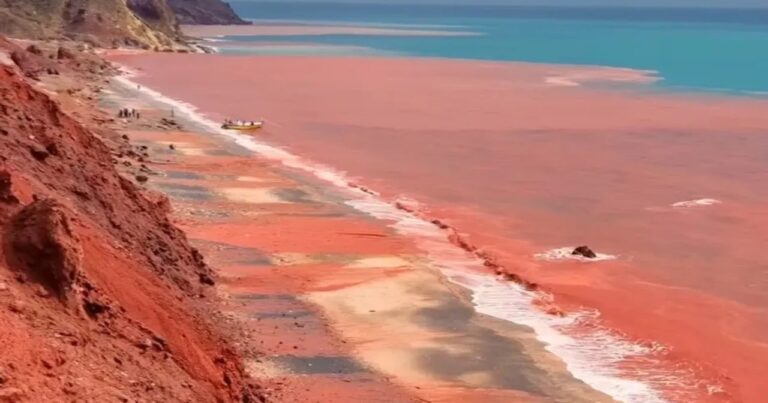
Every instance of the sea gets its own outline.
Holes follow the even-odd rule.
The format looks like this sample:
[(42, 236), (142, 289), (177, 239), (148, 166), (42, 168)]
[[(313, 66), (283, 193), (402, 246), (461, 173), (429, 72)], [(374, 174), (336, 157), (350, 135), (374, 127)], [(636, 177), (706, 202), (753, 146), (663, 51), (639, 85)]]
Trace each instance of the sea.
[(265, 3), (236, 1), (231, 3), (239, 14), (258, 23), (278, 24), (287, 23), (390, 27), (475, 33), (467, 36), (409, 36), (349, 35), (232, 37), (238, 41), (284, 42), (352, 46), (388, 55), (510, 61), (611, 66), (657, 71), (663, 79), (660, 84), (669, 89), (692, 91), (709, 91), (764, 95), (768, 87), (768, 9), (581, 7), (484, 6), (344, 4), (274, 2)]

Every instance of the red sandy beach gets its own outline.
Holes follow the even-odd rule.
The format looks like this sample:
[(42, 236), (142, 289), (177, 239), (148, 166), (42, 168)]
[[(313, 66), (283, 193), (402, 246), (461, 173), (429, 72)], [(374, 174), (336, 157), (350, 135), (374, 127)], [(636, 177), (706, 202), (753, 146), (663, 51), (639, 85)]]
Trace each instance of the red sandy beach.
[[(169, 96), (192, 104), (212, 118), (265, 116), (268, 127), (260, 136), (301, 156), (342, 170), (391, 199), (402, 197), (417, 200), (425, 214), (446, 221), (467, 235), (470, 242), (495, 256), (507, 270), (542, 285), (565, 310), (587, 307), (600, 310), (602, 323), (641, 342), (657, 342), (669, 348), (668, 365), (687, 367), (708, 383), (722, 385), (725, 394), (710, 389), (712, 400), (761, 402), (768, 393), (762, 370), (768, 367), (768, 269), (763, 251), (768, 239), (768, 193), (765, 162), (768, 155), (768, 101), (659, 93), (638, 88), (599, 89), (575, 82), (607, 78), (613, 82), (648, 81), (649, 77), (631, 71), (524, 64), (371, 58), (289, 58), (146, 54), (117, 56), (113, 59), (141, 72), (138, 81)], [(590, 263), (536, 259), (535, 255), (551, 249), (586, 244), (617, 259)], [(719, 204), (673, 208), (674, 203), (705, 198), (719, 200)]]

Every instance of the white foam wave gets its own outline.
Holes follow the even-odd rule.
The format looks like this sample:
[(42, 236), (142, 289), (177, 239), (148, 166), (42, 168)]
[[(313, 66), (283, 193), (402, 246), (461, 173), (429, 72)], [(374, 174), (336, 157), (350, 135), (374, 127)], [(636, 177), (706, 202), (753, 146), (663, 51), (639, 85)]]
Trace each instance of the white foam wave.
[(8, 66), (12, 66), (15, 64), (10, 57), (8, 53), (4, 51), (0, 51), (0, 64)]
[[(379, 219), (390, 221), (393, 228), (401, 234), (412, 236), (427, 255), (430, 265), (441, 272), (452, 282), (473, 291), (472, 300), (478, 312), (504, 320), (529, 326), (549, 351), (561, 358), (574, 376), (594, 388), (620, 401), (651, 403), (664, 401), (652, 383), (623, 377), (616, 364), (635, 356), (650, 353), (649, 349), (630, 342), (606, 330), (591, 326), (589, 331), (580, 330), (578, 338), (567, 335), (570, 328), (578, 327), (580, 323), (594, 319), (598, 315), (591, 311), (574, 312), (564, 317), (548, 315), (534, 305), (535, 301), (552, 297), (540, 292), (529, 291), (517, 284), (500, 280), (486, 268), (479, 258), (450, 243), (444, 230), (431, 223), (378, 198), (375, 193), (353, 184), (344, 173), (319, 164), (309, 162), (285, 150), (257, 141), (252, 137), (221, 129), (219, 124), (198, 113), (192, 105), (170, 98), (145, 87), (144, 92), (158, 101), (176, 107), (178, 113), (214, 132), (233, 139), (236, 143), (264, 157), (282, 162), (286, 166), (305, 171), (342, 189), (346, 189), (352, 195), (346, 203), (356, 209)], [(660, 369), (658, 373), (642, 374), (660, 385), (668, 385), (674, 378)], [(117, 81), (131, 88), (137, 87), (127, 76), (118, 77)]]
[(619, 401), (630, 402), (661, 402), (665, 400), (650, 385), (637, 380), (623, 378), (616, 368), (628, 358), (649, 354), (651, 350), (618, 337), (604, 329), (596, 329), (587, 333), (581, 332), (578, 339), (568, 335), (570, 329), (578, 329), (581, 323), (593, 320), (598, 313), (585, 311), (563, 317), (532, 312), (531, 307), (535, 301), (535, 295), (519, 286), (484, 277), (475, 276), (474, 280), (478, 284), (473, 287), (473, 300), (479, 312), (501, 319), (529, 326), (536, 332), (538, 338), (545, 342), (547, 350), (563, 359), (573, 376), (582, 380), (597, 390), (603, 391)]
[(436, 28), (451, 29), (458, 29), (469, 28), (465, 25), (445, 24), (414, 24), (390, 23), (367, 21), (353, 22), (349, 21), (329, 20), (312, 20), (290, 19), (247, 19), (255, 24), (268, 25), (285, 25), (287, 24), (305, 26), (338, 26), (357, 27), (396, 28), (419, 29), (432, 29)]
[(571, 252), (576, 248), (570, 246), (566, 247), (557, 248), (533, 255), (537, 259), (547, 261), (556, 261), (573, 260), (585, 262), (596, 262), (600, 261), (613, 260), (617, 259), (617, 256), (608, 254), (596, 253), (596, 258), (589, 258), (579, 255), (575, 255)]
[(685, 208), (696, 207), (709, 206), (723, 203), (717, 199), (707, 198), (703, 198), (694, 200), (677, 202), (672, 204), (671, 206), (677, 208)]
[[(618, 369), (618, 364), (631, 357), (652, 353), (651, 349), (628, 341), (604, 329), (594, 328), (589, 332), (580, 331), (580, 338), (568, 336), (569, 329), (575, 329), (599, 315), (594, 311), (583, 311), (572, 313), (564, 317), (548, 315), (535, 306), (536, 300), (551, 300), (551, 296), (539, 292), (529, 291), (517, 284), (501, 280), (487, 272), (482, 261), (464, 250), (455, 246), (448, 241), (444, 232), (434, 225), (377, 198), (371, 197), (365, 199), (349, 200), (348, 204), (379, 219), (393, 221), (392, 226), (400, 233), (411, 236), (419, 242), (419, 247), (427, 253), (431, 265), (442, 273), (450, 281), (472, 291), (472, 300), (477, 312), (515, 323), (530, 326), (549, 351), (563, 359), (569, 371), (577, 378), (620, 401), (629, 402), (663, 402), (664, 400), (653, 387), (641, 381), (623, 378)], [(671, 379), (672, 375), (654, 374), (657, 379)]]
[(567, 76), (550, 76), (545, 79), (546, 84), (553, 86), (576, 87), (580, 86), (580, 84), (571, 78)]

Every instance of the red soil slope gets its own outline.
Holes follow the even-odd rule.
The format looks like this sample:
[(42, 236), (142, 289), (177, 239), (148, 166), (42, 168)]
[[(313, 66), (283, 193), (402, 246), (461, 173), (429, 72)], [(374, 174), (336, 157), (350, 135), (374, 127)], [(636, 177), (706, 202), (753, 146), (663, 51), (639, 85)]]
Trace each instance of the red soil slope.
[(120, 176), (114, 168), (110, 149), (92, 132), (63, 112), (57, 102), (32, 86), (14, 67), (0, 66), (0, 302), (0, 401), (220, 401), (256, 401), (261, 399), (247, 381), (237, 355), (211, 327), (210, 287), (214, 277), (198, 252), (189, 246), (183, 233), (170, 222), (162, 205), (168, 201), (150, 198), (132, 182)]

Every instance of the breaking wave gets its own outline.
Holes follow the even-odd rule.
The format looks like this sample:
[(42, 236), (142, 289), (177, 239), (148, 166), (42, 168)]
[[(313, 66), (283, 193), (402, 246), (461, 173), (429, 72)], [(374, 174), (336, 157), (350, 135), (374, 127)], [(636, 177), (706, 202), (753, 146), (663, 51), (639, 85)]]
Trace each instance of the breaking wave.
[(674, 203), (670, 206), (677, 208), (685, 208), (696, 207), (709, 206), (723, 203), (717, 199), (707, 198), (703, 198), (699, 199), (687, 201), (682, 201)]
[(601, 253), (596, 253), (596, 257), (592, 258), (587, 258), (580, 255), (575, 255), (572, 253), (575, 247), (568, 246), (568, 247), (555, 248), (541, 253), (535, 254), (534, 257), (539, 260), (548, 261), (559, 261), (572, 260), (586, 262), (596, 262), (617, 259), (617, 256)]

